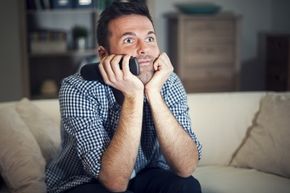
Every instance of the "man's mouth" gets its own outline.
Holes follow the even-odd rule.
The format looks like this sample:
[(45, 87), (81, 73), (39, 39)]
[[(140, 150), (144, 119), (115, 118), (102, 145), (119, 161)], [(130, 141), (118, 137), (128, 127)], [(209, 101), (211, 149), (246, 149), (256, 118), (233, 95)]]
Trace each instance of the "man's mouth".
[(151, 65), (153, 61), (153, 58), (149, 56), (148, 56), (141, 58), (137, 58), (137, 60), (140, 66), (141, 65), (142, 66)]
[(143, 66), (148, 65), (152, 63), (152, 60), (138, 60), (139, 65)]

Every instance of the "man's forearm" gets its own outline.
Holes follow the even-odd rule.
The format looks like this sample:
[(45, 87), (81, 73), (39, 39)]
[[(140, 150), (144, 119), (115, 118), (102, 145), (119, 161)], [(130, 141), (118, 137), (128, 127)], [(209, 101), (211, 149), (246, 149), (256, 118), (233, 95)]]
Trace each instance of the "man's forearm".
[(192, 174), (197, 164), (198, 156), (196, 144), (193, 141), (180, 125), (172, 114), (163, 100), (161, 95), (155, 93), (154, 97), (151, 96), (153, 100), (149, 100), (156, 130), (160, 145), (161, 150), (170, 166), (177, 174), (183, 177), (186, 177)]
[(103, 184), (106, 187), (110, 190), (120, 192), (125, 190), (128, 184), (135, 162), (140, 141), (142, 125), (143, 101), (143, 95), (142, 97), (131, 99), (125, 99), (121, 111), (119, 123), (115, 133), (107, 149), (103, 155), (102, 160), (101, 170), (99, 175), (99, 179)]

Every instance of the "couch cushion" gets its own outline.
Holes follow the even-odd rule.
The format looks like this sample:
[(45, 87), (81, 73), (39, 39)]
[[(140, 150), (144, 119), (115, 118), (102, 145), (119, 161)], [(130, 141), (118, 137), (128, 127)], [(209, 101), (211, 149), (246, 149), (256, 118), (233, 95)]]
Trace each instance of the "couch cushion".
[(276, 192), (283, 193), (289, 193), (290, 187), (290, 179), (285, 178), (270, 174), (265, 173), (252, 169), (246, 169), (230, 167), (222, 166), (204, 166), (202, 167), (198, 167), (193, 176), (197, 178), (201, 185), (203, 193), (272, 193)]
[(41, 110), (35, 105), (27, 99), (22, 99), (21, 101), (17, 102), (15, 106), (18, 113), (24, 122), (28, 127), (34, 136), (39, 145), (43, 155), (46, 161), (48, 162), (54, 157), (58, 150), (60, 142), (60, 133), (59, 124), (45, 113)]
[(265, 93), (261, 92), (254, 93), (250, 92), (234, 92), (230, 93), (212, 93), (188, 94), (188, 101), (193, 128), (203, 146), (202, 153), (202, 157), (198, 165), (213, 165), (211, 164), (225, 165), (229, 164), (233, 154), (239, 146), (246, 134), (247, 129), (251, 124), (253, 118), (259, 107), (259, 102)]
[(1, 149), (0, 154), (0, 169), (1, 175), (9, 188), (12, 192), (19, 193), (42, 193), (46, 192), (46, 186), (44, 180), (45, 161), (42, 155), (39, 147), (36, 141), (26, 125), (22, 120), (18, 114), (13, 107), (4, 107), (0, 109), (0, 145)]
[(59, 103), (58, 99), (42, 99), (38, 100), (33, 100), (29, 101), (31, 102), (36, 106), (42, 111), (55, 121), (59, 126), (60, 124), (60, 110)]
[(249, 130), (246, 138), (238, 150), (231, 163), (233, 166), (253, 168), (266, 172), (269, 172), (283, 176), (290, 177), (290, 132), (290, 94), (277, 94), (272, 93), (264, 97), (261, 102), (260, 110), (253, 122), (252, 126)]

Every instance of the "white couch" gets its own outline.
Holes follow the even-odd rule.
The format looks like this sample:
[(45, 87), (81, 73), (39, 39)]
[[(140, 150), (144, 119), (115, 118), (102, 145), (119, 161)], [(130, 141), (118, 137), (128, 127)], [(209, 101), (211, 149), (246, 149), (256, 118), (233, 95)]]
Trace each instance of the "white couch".
[[(193, 174), (200, 182), (204, 193), (290, 193), (290, 178), (285, 176), (277, 175), (272, 172), (266, 172), (252, 168), (240, 168), (232, 162), (233, 156), (237, 154), (239, 148), (244, 141), (246, 136), (253, 121), (257, 116), (261, 103), (261, 99), (267, 94), (264, 92), (237, 92), (233, 93), (212, 93), (188, 94), (188, 100), (192, 122), (195, 131), (203, 146), (203, 153), (197, 169)], [(59, 123), (60, 119), (59, 114), (59, 109), (57, 100), (48, 100), (31, 101), (56, 122)], [(8, 192), (4, 180), (0, 186), (0, 193)], [(15, 101), (8, 103), (0, 103), (0, 109), (4, 107), (15, 105)], [(13, 192), (25, 193), (20, 189)], [(290, 93), (282, 93), (288, 96), (290, 96)]]

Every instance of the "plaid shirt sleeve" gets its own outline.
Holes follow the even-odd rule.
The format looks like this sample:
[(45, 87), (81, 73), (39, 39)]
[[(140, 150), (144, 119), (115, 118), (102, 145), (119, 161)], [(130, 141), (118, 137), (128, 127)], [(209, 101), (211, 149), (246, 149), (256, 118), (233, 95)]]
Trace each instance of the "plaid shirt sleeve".
[(187, 95), (185, 90), (180, 80), (174, 72), (169, 78), (167, 82), (168, 83), (163, 86), (162, 93), (164, 97), (166, 103), (172, 113), (176, 119), (186, 132), (192, 139), (196, 144), (197, 145), (198, 155), (198, 159), (201, 160), (202, 146), (198, 139), (193, 130), (189, 113), (189, 108), (187, 102)]
[[(89, 94), (85, 92), (82, 88), (86, 88), (90, 85), (80, 85), (77, 87), (73, 85), (73, 82), (63, 82), (63, 88), (60, 92), (60, 103), (62, 119), (62, 123), (64, 128), (68, 134), (73, 136), (72, 139), (76, 140), (76, 147), (78, 156), (82, 162), (85, 171), (89, 174), (93, 176), (98, 176), (100, 170), (101, 158), (102, 155), (109, 143), (110, 139), (107, 132), (103, 126), (103, 122), (97, 110), (98, 105), (97, 100), (93, 99)], [(84, 82), (83, 84), (89, 84)]]

